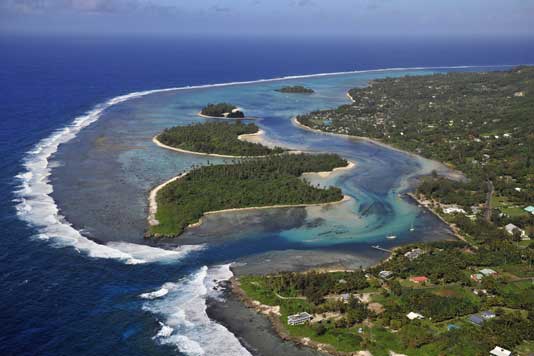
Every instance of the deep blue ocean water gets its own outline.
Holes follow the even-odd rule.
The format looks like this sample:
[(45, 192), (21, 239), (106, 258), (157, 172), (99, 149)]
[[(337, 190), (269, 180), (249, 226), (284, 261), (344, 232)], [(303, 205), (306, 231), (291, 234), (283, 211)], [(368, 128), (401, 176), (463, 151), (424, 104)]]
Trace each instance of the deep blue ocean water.
[[(364, 40), (236, 38), (219, 39), (121, 38), (109, 39), (81, 38), (0, 38), (0, 188), (0, 244), (0, 303), (0, 353), (8, 355), (97, 355), (114, 353), (121, 354), (176, 354), (176, 342), (164, 346), (152, 339), (161, 328), (151, 313), (143, 309), (144, 301), (134, 298), (188, 271), (187, 259), (179, 265), (165, 264), (132, 266), (113, 260), (88, 258), (72, 248), (53, 248), (49, 242), (35, 238), (35, 229), (17, 218), (14, 201), (18, 182), (15, 176), (21, 172), (24, 156), (39, 142), (104, 100), (134, 91), (151, 89), (258, 79), (303, 74), (397, 67), (468, 65), (489, 65), (534, 63), (534, 42), (530, 39), (416, 39)], [(196, 288), (198, 273), (182, 286)], [(218, 328), (207, 321), (202, 321), (203, 329)], [(153, 304), (152, 309), (173, 307)]]

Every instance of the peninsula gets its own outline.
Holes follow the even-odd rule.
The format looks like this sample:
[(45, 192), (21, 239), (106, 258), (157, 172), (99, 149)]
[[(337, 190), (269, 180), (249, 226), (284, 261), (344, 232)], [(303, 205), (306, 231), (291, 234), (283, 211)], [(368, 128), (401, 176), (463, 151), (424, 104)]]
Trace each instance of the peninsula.
[(236, 106), (232, 104), (227, 103), (223, 103), (211, 104), (211, 103), (204, 107), (203, 107), (199, 114), (200, 116), (210, 118), (234, 118), (238, 119), (241, 118), (245, 118), (243, 111)]
[(310, 94), (315, 93), (313, 89), (298, 85), (294, 85), (296, 86), (285, 86), (281, 88), (275, 90), (275, 91), (283, 93), (298, 94)]
[(534, 133), (532, 127), (532, 113), (534, 109), (534, 68), (521, 66), (508, 71), (484, 73), (455, 73), (382, 79), (371, 82), (367, 88), (352, 89), (348, 92), (354, 103), (331, 110), (316, 111), (296, 118), (298, 124), (321, 132), (367, 138), (442, 162), (462, 171), (468, 179), (455, 181), (433, 174), (423, 179), (413, 197), (448, 223), (463, 240), (422, 243), (396, 248), (388, 259), (364, 271), (283, 273), (264, 276), (240, 276), (233, 281), (233, 290), (250, 306), (268, 315), (282, 336), (331, 354), (402, 355), (484, 355), (495, 349), (522, 355), (534, 351), (534, 243), (530, 239), (534, 237)]
[(231, 122), (210, 122), (195, 124), (187, 126), (178, 126), (167, 129), (157, 136), (155, 139), (164, 145), (174, 148), (183, 152), (228, 157), (264, 156), (272, 154), (279, 154), (286, 151), (279, 147), (270, 148), (260, 144), (245, 141), (242, 137), (249, 135), (258, 134), (260, 131), (257, 125), (251, 123), (245, 124), (240, 121)]
[(149, 229), (147, 236), (163, 236), (170, 237), (180, 235), (186, 227), (198, 223), (200, 218), (206, 213), (230, 209), (300, 206), (341, 202), (344, 198), (340, 188), (332, 187), (322, 189), (311, 185), (299, 176), (306, 172), (317, 172), (330, 171), (340, 167), (352, 167), (347, 161), (336, 155), (328, 154), (281, 154), (260, 158), (240, 160), (232, 164), (212, 165), (195, 168), (186, 174), (181, 175), (158, 187), (150, 195), (155, 204), (150, 206)]

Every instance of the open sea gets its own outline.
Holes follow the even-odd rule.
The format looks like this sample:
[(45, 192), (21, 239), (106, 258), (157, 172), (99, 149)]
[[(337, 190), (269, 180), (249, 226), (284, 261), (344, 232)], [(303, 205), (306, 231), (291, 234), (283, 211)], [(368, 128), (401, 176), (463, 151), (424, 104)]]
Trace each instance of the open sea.
[[(0, 37), (0, 307), (0, 355), (186, 355), (314, 354), (278, 341), (262, 320), (251, 321), (247, 331), (210, 315), (210, 301), (223, 307), (225, 295), (212, 286), (238, 273), (261, 273), (283, 269), (301, 269), (322, 265), (367, 266), (387, 256), (369, 247), (373, 244), (389, 247), (404, 243), (450, 238), (449, 230), (430, 214), (397, 195), (409, 189), (416, 176), (445, 168), (434, 163), (369, 143), (308, 132), (293, 126), (290, 119), (297, 114), (347, 103), (346, 91), (376, 78), (464, 70), (499, 70), (509, 65), (534, 63), (534, 41), (530, 38), (410, 39), (252, 38), (58, 38)], [(149, 189), (196, 164), (207, 164), (206, 158), (165, 151), (151, 144), (151, 138), (166, 127), (201, 121), (195, 114), (206, 102), (229, 101), (243, 107), (248, 114), (261, 118), (257, 123), (265, 132), (265, 142), (313, 152), (335, 152), (356, 163), (356, 168), (326, 179), (309, 178), (316, 183), (338, 185), (352, 200), (331, 208), (294, 208), (211, 216), (201, 227), (187, 231), (181, 239), (145, 242), (146, 200)], [(273, 90), (284, 84), (300, 84), (316, 88), (316, 94), (307, 97), (284, 95)], [(237, 319), (247, 314), (236, 305), (230, 304)], [(399, 237), (393, 241), (383, 239), (392, 233)], [(228, 86), (212, 84), (247, 82)], [(416, 233), (408, 232), (415, 225)]]

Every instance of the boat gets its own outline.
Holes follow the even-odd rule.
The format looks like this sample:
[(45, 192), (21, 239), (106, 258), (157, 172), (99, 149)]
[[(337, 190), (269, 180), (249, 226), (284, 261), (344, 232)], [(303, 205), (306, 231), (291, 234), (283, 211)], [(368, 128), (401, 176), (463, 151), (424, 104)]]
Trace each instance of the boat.
[(411, 232), (415, 231), (414, 225), (412, 221), (411, 227), (409, 231)]
[(389, 235), (385, 237), (388, 239), (395, 239), (398, 237), (395, 235)]

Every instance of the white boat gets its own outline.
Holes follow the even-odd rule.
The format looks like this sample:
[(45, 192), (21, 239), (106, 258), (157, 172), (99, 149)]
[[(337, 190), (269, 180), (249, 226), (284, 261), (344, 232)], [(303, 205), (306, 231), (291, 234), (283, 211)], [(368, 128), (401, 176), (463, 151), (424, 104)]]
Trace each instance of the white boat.
[(415, 231), (414, 225), (412, 221), (411, 227), (409, 231), (411, 232)]
[(398, 237), (395, 235), (390, 235), (385, 237), (388, 239), (395, 239)]

